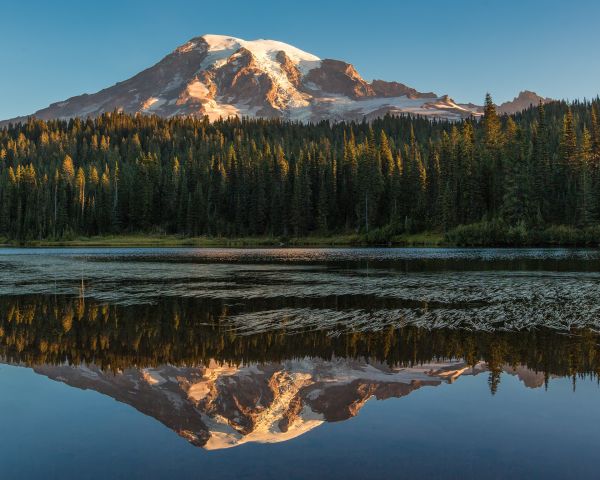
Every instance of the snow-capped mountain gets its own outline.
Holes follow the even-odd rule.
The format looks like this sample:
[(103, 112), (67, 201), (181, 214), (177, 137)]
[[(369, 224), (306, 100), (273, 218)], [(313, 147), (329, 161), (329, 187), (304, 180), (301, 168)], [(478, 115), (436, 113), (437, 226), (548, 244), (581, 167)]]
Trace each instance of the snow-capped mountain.
[[(36, 366), (33, 371), (77, 388), (94, 390), (130, 405), (145, 414), (155, 418), (193, 444), (211, 450), (234, 447), (248, 442), (271, 443), (286, 441), (304, 434), (326, 422), (341, 421), (355, 416), (370, 398), (381, 400), (405, 396), (420, 388), (450, 383), (464, 375), (473, 375), (487, 371), (487, 365), (481, 361), (473, 367), (462, 361), (443, 361), (409, 367), (392, 368), (387, 365), (356, 360), (336, 359), (329, 361), (311, 358), (259, 365), (234, 366), (212, 362), (208, 365), (193, 368), (169, 366), (142, 369), (130, 368), (116, 374), (104, 371), (94, 366)], [(506, 373), (518, 376), (525, 385), (534, 388), (544, 385), (544, 375), (519, 366), (503, 368)]]
[[(378, 80), (366, 82), (352, 65), (339, 60), (323, 59), (282, 42), (267, 40), (248, 41), (232, 37), (217, 35), (205, 35), (190, 40), (154, 65), (131, 78), (93, 94), (84, 94), (56, 103), (34, 113), (37, 118), (46, 119), (96, 116), (102, 113), (116, 110), (133, 113), (155, 114), (166, 117), (177, 115), (207, 116), (212, 120), (234, 116), (278, 118), (301, 121), (370, 119), (387, 114), (416, 114), (429, 117), (453, 120), (480, 115), (481, 108), (474, 105), (458, 104), (447, 96), (439, 96), (433, 93), (421, 93), (401, 83)], [(22, 121), (27, 117), (21, 117), (10, 121)]]

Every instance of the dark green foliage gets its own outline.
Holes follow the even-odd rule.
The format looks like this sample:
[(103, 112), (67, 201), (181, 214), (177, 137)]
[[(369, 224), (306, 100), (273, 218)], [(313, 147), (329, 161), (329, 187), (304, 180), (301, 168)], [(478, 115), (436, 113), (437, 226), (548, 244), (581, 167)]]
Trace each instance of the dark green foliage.
[(370, 123), (309, 124), (287, 123), (277, 120), (230, 120), (211, 123), (204, 119), (106, 114), (96, 119), (46, 122), (34, 120), (0, 129), (0, 236), (19, 240), (56, 239), (74, 236), (144, 232), (234, 237), (252, 235), (287, 236), (357, 232), (376, 239), (399, 234), (427, 231), (450, 232), (453, 239), (472, 234), (471, 244), (494, 239), (499, 232), (514, 232), (501, 238), (531, 238), (551, 225), (565, 225), (589, 232), (600, 220), (600, 131), (597, 101), (571, 104), (556, 102), (509, 117), (499, 116), (488, 96), (483, 119), (452, 123), (417, 118), (388, 116)]
[[(0, 354), (5, 361), (28, 365), (48, 364), (53, 365), (92, 363), (107, 371), (151, 367), (164, 364), (189, 366), (213, 362), (240, 364), (255, 362), (276, 362), (309, 356), (328, 360), (332, 358), (367, 359), (395, 366), (409, 366), (447, 359), (463, 358), (472, 366), (482, 360), (487, 363), (490, 373), (489, 382), (493, 394), (499, 386), (499, 375), (506, 366), (522, 365), (546, 376), (597, 377), (600, 371), (600, 346), (597, 333), (592, 330), (571, 330), (570, 334), (550, 329), (536, 329), (517, 331), (484, 331), (456, 328), (389, 327), (369, 332), (339, 332), (331, 336), (324, 330), (298, 330), (293, 335), (283, 329), (252, 334), (238, 334), (222, 319), (240, 309), (259, 311), (272, 304), (261, 299), (246, 304), (233, 306), (225, 300), (166, 297), (154, 304), (110, 305), (81, 297), (36, 295), (32, 296), (0, 296)], [(304, 299), (315, 307), (321, 307), (324, 299)], [(278, 300), (273, 300), (272, 308), (279, 308)], [(341, 297), (337, 300), (341, 309), (344, 301)]]

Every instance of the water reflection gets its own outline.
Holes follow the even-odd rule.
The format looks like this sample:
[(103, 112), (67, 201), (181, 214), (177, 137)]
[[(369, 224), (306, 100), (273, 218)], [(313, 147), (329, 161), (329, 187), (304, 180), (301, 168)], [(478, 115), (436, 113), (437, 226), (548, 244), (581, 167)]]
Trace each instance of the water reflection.
[[(281, 442), (295, 438), (327, 422), (343, 421), (355, 416), (369, 399), (383, 400), (405, 396), (421, 388), (450, 383), (464, 375), (475, 375), (487, 371), (487, 366), (482, 362), (470, 365), (463, 361), (440, 361), (407, 367), (396, 367), (356, 360), (304, 358), (277, 363), (268, 363), (239, 366), (214, 362), (198, 367), (178, 367), (167, 365), (154, 368), (128, 368), (114, 373), (104, 371), (95, 366), (34, 366), (35, 372), (77, 388), (95, 390), (132, 406), (142, 413), (153, 417), (195, 445), (210, 450), (229, 448), (250, 442), (269, 443)], [(520, 366), (515, 368), (504, 366), (505, 371), (515, 375), (528, 387), (540, 387), (545, 383), (544, 375)]]
[(538, 329), (519, 332), (505, 331), (495, 332), (452, 329), (425, 329), (413, 326), (341, 333), (337, 330), (285, 328), (285, 317), (281, 328), (266, 332), (241, 334), (229, 322), (232, 307), (225, 302), (217, 300), (175, 298), (163, 299), (156, 305), (113, 305), (79, 297), (37, 295), (0, 297), (0, 347), (2, 356), (9, 361), (31, 365), (68, 363), (72, 364), (93, 363), (106, 370), (117, 370), (136, 366), (142, 368), (168, 364), (180, 366), (204, 365), (211, 361), (239, 364), (258, 362), (279, 362), (307, 357), (368, 359), (392, 366), (427, 363), (441, 359), (464, 359), (472, 365), (481, 360), (490, 365), (493, 371), (497, 365), (522, 365), (549, 375), (573, 376), (579, 374), (597, 374), (600, 370), (598, 335), (590, 329), (574, 329), (567, 334), (549, 329)]
[(0, 251), (0, 295), (79, 295), (83, 283), (87, 298), (110, 304), (157, 304), (164, 298), (191, 298), (224, 303), (230, 306), (226, 319), (239, 333), (250, 334), (281, 329), (328, 329), (342, 332), (365, 331), (412, 326), (431, 328), (455, 328), (492, 331), (529, 329), (546, 327), (567, 332), (574, 328), (600, 329), (600, 305), (597, 294), (600, 287), (600, 257), (598, 252), (586, 250), (490, 250), (430, 250), (426, 251), (402, 250), (198, 250), (168, 251), (145, 249), (123, 251), (107, 249), (28, 254)]
[(494, 332), (451, 329), (425, 329), (412, 326), (353, 332), (323, 329), (282, 328), (258, 333), (239, 332), (228, 319), (235, 307), (217, 299), (166, 298), (154, 305), (114, 305), (78, 296), (0, 296), (0, 354), (6, 363), (31, 366), (38, 373), (77, 388), (95, 390), (130, 405), (168, 426), (193, 444), (209, 449), (222, 449), (250, 442), (278, 442), (294, 438), (326, 422), (345, 420), (357, 414), (367, 400), (405, 396), (418, 389), (452, 382), (465, 375), (487, 375), (491, 394), (497, 392), (502, 372), (516, 375), (527, 387), (544, 387), (553, 376), (570, 376), (575, 384), (579, 377), (597, 377), (600, 370), (598, 335), (589, 330), (574, 330), (567, 334), (546, 329), (517, 332)]
[(271, 443), (294, 439), (325, 423), (356, 417), (369, 399), (397, 398), (473, 376), (487, 380), (490, 396), (503, 391), (502, 379), (511, 374), (526, 387), (551, 390), (554, 377), (569, 377), (574, 389), (586, 379), (597, 380), (600, 372), (600, 300), (600, 253), (589, 250), (299, 250), (88, 249), (90, 250), (0, 250), (0, 357), (4, 363), (30, 367), (39, 374), (72, 387), (96, 391), (131, 406), (163, 423), (193, 444), (214, 451), (250, 442)]

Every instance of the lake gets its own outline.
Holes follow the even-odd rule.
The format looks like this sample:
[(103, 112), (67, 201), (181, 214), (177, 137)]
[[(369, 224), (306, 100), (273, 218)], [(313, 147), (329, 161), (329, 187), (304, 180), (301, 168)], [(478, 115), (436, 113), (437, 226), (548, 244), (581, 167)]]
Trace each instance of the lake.
[(600, 251), (583, 249), (228, 249), (147, 248), (22, 249), (0, 248), (0, 461), (2, 478), (197, 478), (265, 479), (342, 478), (577, 478), (597, 476), (600, 439)]

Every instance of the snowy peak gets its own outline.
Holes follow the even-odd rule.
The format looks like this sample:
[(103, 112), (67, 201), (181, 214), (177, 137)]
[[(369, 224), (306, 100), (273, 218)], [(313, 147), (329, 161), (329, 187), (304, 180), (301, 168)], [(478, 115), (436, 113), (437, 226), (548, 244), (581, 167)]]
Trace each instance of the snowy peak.
[[(358, 415), (363, 406), (371, 399), (382, 400), (406, 396), (419, 389), (452, 383), (463, 376), (475, 375), (488, 371), (488, 366), (483, 361), (472, 365), (460, 360), (439, 361), (403, 367), (397, 367), (355, 359), (341, 359), (325, 360), (313, 358), (303, 358), (275, 363), (255, 364), (238, 366), (211, 361), (205, 366), (183, 367), (164, 365), (152, 368), (128, 368), (117, 373), (103, 370), (95, 366), (42, 365), (34, 368), (35, 372), (77, 388), (94, 390), (127, 404), (163, 423), (194, 445), (210, 450), (229, 448), (250, 442), (263, 443), (283, 442), (302, 435), (326, 422), (342, 421)], [(528, 388), (539, 388), (545, 384), (544, 374), (529, 369), (522, 365), (512, 366), (504, 365), (503, 372), (518, 377)]]
[(283, 52), (306, 73), (310, 69), (317, 67), (320, 61), (318, 57), (283, 42), (262, 39), (250, 41), (243, 40), (239, 38), (208, 34), (191, 40), (185, 45), (194, 44), (204, 44), (206, 49), (209, 53), (209, 59), (229, 57), (242, 47), (251, 52), (254, 57), (263, 65), (267, 68), (272, 67), (277, 63), (276, 58), (279, 52)]
[(446, 96), (438, 96), (432, 93), (422, 93), (401, 83), (378, 80), (371, 82), (364, 80), (354, 66), (341, 60), (323, 59), (286, 43), (273, 40), (246, 40), (229, 36), (207, 34), (190, 40), (176, 49), (155, 65), (124, 81), (93, 94), (77, 96), (35, 112), (36, 117), (43, 119), (82, 117), (92, 117), (115, 110), (130, 113), (154, 114), (165, 117), (180, 115), (207, 116), (210, 121), (233, 116), (277, 118), (299, 121), (319, 121), (324, 119), (336, 121), (371, 119), (390, 113), (398, 115), (409, 114), (454, 120), (481, 115), (480, 108), (456, 103)]
[(289, 440), (304, 434), (326, 422), (342, 421), (357, 415), (365, 404), (372, 398), (379, 400), (403, 397), (421, 388), (451, 383), (463, 375), (475, 375), (486, 370), (485, 364), (481, 363), (471, 366), (462, 361), (454, 360), (435, 362), (409, 367), (393, 368), (387, 365), (356, 360), (335, 359), (330, 361), (310, 358), (274, 363), (237, 366), (210, 361), (207, 366), (179, 367), (165, 365), (154, 368), (129, 368), (117, 373), (103, 371), (95, 366), (38, 366), (33, 369), (38, 373), (77, 388), (95, 390), (132, 406), (141, 412), (155, 418), (194, 445), (210, 450), (216, 450), (234, 447), (250, 442), (263, 443), (275, 443)]

